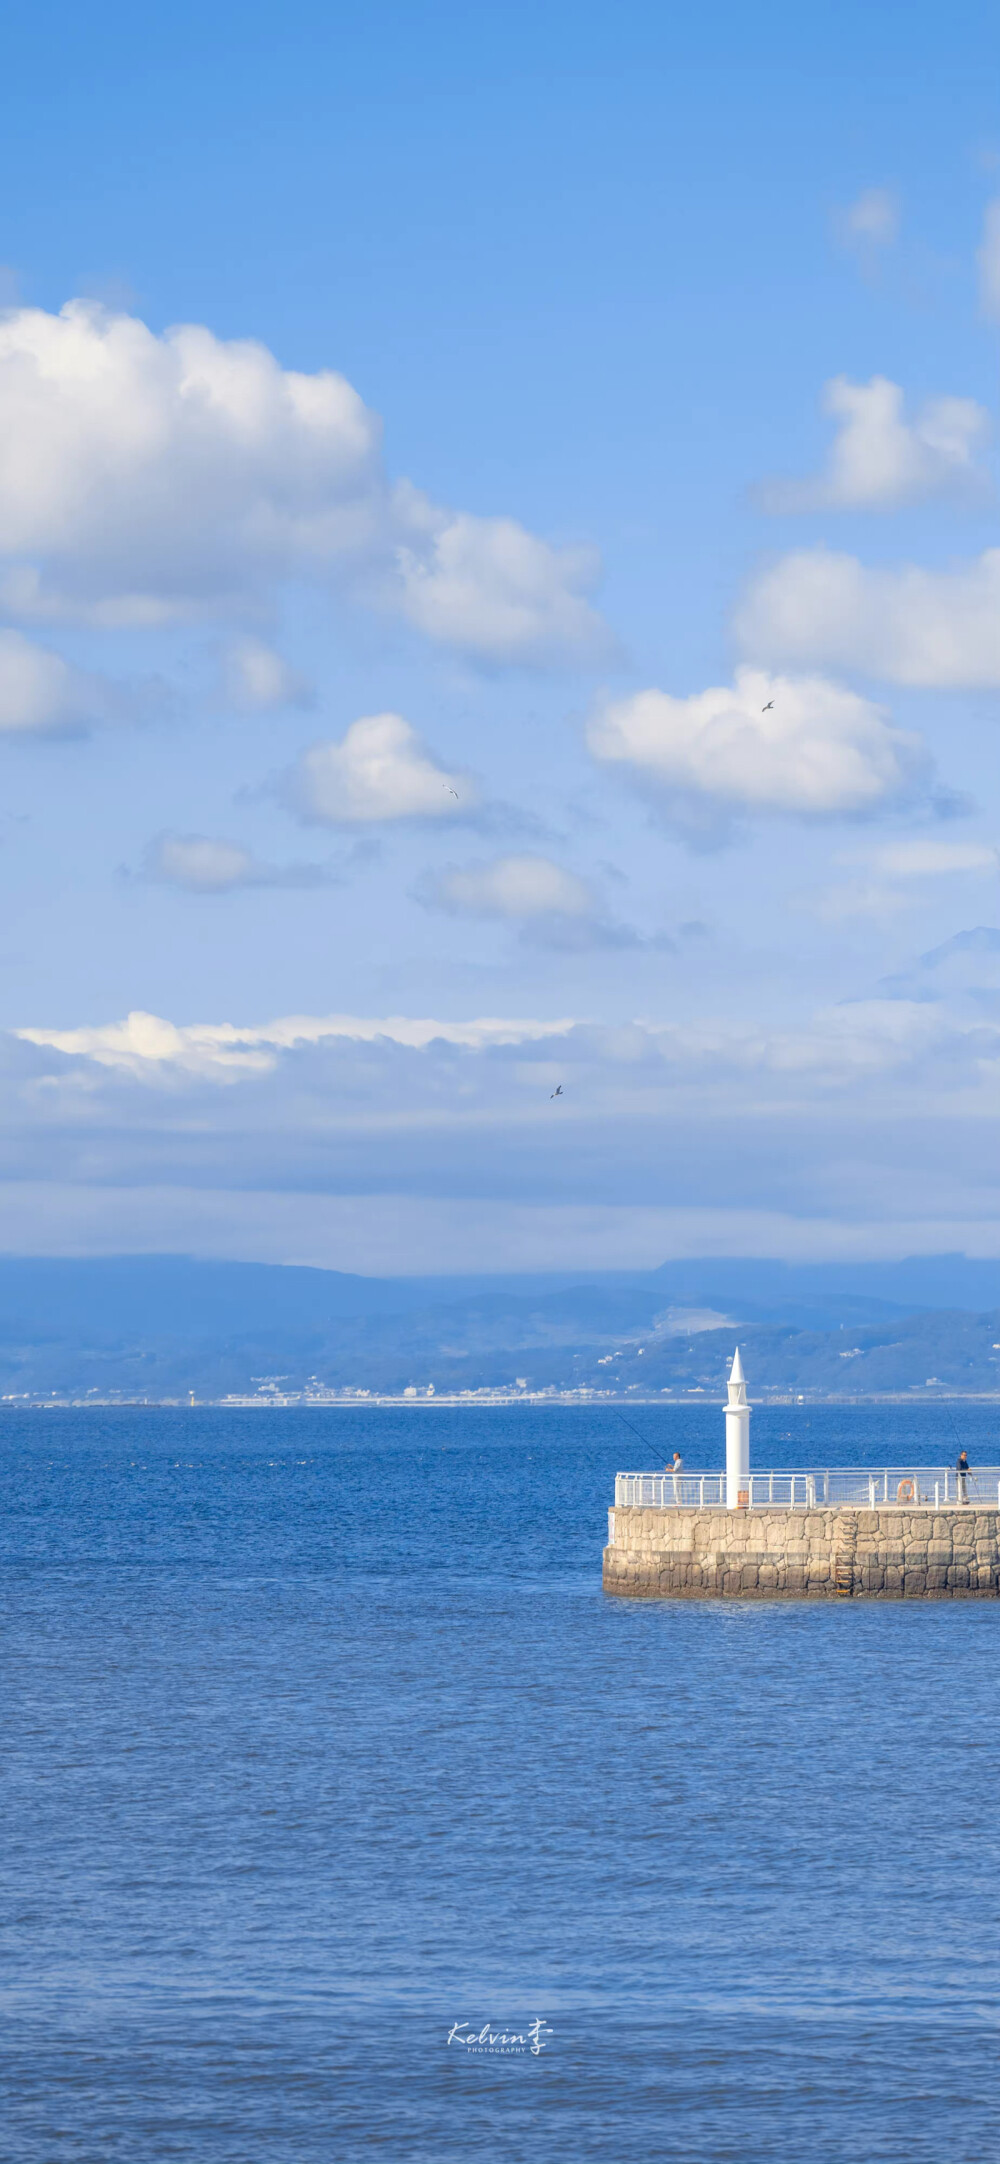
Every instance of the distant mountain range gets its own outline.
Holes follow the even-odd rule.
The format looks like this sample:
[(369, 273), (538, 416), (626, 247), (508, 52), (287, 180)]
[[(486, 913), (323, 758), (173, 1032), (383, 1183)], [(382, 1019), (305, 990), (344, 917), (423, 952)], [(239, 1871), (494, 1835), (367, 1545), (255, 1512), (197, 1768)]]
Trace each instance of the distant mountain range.
[(0, 1395), (7, 1399), (90, 1396), (161, 1399), (353, 1389), (384, 1393), (497, 1389), (597, 1389), (622, 1397), (720, 1391), (737, 1335), (752, 1384), (759, 1390), (860, 1396), (913, 1389), (1000, 1392), (1000, 1265), (953, 1255), (860, 1265), (796, 1265), (727, 1259), (667, 1263), (654, 1272), (504, 1277), (377, 1280), (306, 1268), (129, 1256), (89, 1260), (0, 1258)]

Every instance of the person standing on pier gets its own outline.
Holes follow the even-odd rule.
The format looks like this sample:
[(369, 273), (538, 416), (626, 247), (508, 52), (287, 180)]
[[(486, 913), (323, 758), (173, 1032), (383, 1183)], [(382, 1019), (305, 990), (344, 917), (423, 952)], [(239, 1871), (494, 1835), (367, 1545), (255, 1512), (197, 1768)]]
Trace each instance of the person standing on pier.
[(684, 1461), (680, 1454), (675, 1449), (672, 1464), (666, 1468), (667, 1472), (673, 1476), (673, 1498), (675, 1506), (679, 1502), (678, 1483), (678, 1476), (683, 1470)]
[(958, 1456), (955, 1468), (957, 1476), (958, 1499), (961, 1504), (967, 1503), (967, 1479), (970, 1469), (967, 1453), (963, 1447)]

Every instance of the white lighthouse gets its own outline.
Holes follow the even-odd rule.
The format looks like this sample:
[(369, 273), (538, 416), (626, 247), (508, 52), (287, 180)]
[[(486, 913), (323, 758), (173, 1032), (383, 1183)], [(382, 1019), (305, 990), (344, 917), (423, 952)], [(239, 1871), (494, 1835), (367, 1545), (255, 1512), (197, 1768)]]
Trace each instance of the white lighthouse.
[(725, 1410), (726, 1432), (726, 1506), (730, 1509), (745, 1507), (749, 1488), (749, 1424), (750, 1414), (740, 1354), (737, 1346), (728, 1381), (728, 1400)]

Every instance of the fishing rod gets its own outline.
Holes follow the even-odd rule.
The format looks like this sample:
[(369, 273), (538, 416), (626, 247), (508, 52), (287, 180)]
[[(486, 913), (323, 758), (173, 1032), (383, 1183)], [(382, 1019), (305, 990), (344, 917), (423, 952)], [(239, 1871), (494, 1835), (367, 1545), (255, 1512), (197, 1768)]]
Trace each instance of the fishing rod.
[(637, 1438), (643, 1444), (644, 1448), (654, 1449), (652, 1445), (648, 1443), (648, 1439), (641, 1435), (627, 1419), (615, 1408), (616, 1415)]

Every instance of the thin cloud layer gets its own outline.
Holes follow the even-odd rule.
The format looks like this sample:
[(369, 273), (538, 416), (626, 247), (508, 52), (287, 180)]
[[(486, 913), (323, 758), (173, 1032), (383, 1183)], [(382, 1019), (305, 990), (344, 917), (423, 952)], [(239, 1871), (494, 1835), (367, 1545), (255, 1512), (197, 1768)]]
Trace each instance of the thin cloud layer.
[(928, 570), (913, 564), (887, 569), (867, 567), (854, 557), (822, 549), (789, 553), (752, 584), (737, 613), (735, 629), (745, 648), (774, 662), (860, 671), (904, 685), (943, 688), (975, 688), (1000, 686), (1000, 549), (991, 549), (949, 571)]
[(581, 920), (598, 914), (592, 889), (575, 874), (540, 855), (505, 855), (487, 862), (446, 869), (425, 885), (421, 898), (455, 915), (523, 921), (558, 916)]
[(314, 703), (315, 691), (309, 680), (286, 661), (279, 653), (259, 639), (247, 637), (232, 643), (225, 653), (222, 674), (222, 690), (225, 703), (234, 711), (249, 714), (264, 713), (290, 706), (308, 706)]
[(980, 842), (947, 842), (921, 836), (881, 845), (869, 852), (868, 860), (874, 868), (890, 876), (924, 878), (979, 872), (1000, 873), (1000, 847)]
[(154, 838), (147, 846), (141, 862), (140, 876), (147, 880), (199, 894), (222, 894), (241, 888), (313, 888), (329, 884), (339, 875), (334, 868), (316, 864), (274, 865), (260, 860), (244, 847), (227, 839), (193, 834), (184, 835), (166, 832)]
[(607, 638), (587, 599), (598, 569), (593, 553), (554, 549), (507, 518), (482, 518), (434, 505), (407, 483), (392, 484), (382, 464), (380, 424), (345, 378), (329, 370), (313, 374), (285, 370), (261, 343), (219, 340), (203, 325), (179, 326), (158, 337), (137, 319), (74, 300), (56, 316), (39, 309), (13, 309), (0, 322), (0, 594), (8, 613), (27, 619), (151, 627), (205, 615), (239, 616), (259, 608), (289, 578), (339, 586), (408, 621), (427, 636), (494, 664), (592, 656)]
[(890, 918), (913, 906), (920, 899), (928, 880), (980, 878), (995, 882), (1000, 872), (1000, 848), (981, 842), (946, 842), (924, 835), (870, 847), (864, 851), (841, 852), (835, 861), (842, 865), (859, 867), (862, 875), (832, 885), (805, 899), (805, 905), (830, 924), (854, 918)]
[(840, 375), (825, 386), (823, 410), (840, 424), (823, 474), (812, 479), (771, 482), (761, 491), (765, 510), (778, 513), (861, 508), (885, 511), (973, 486), (983, 478), (974, 456), (988, 434), (988, 415), (973, 399), (945, 396), (926, 401), (911, 421), (905, 417), (905, 394), (900, 386), (879, 375), (860, 385)]
[(572, 1019), (532, 1020), (481, 1017), (464, 1022), (393, 1016), (375, 1019), (345, 1015), (283, 1017), (267, 1024), (239, 1027), (228, 1023), (180, 1025), (137, 1009), (119, 1022), (67, 1030), (24, 1028), (13, 1033), (18, 1040), (129, 1073), (154, 1075), (174, 1067), (217, 1078), (237, 1073), (267, 1073), (278, 1065), (279, 1054), (338, 1040), (366, 1044), (384, 1041), (418, 1051), (438, 1043), (479, 1050), (489, 1046), (516, 1045), (566, 1033), (576, 1026)]
[[(981, 980), (996, 959), (974, 934), (970, 982), (945, 999), (897, 993), (817, 1011), (797, 1028), (763, 1029), (750, 1022), (708, 1021), (697, 1027), (482, 1020), (464, 1025), (380, 1018), (291, 1016), (251, 1029), (229, 1024), (180, 1026), (148, 1014), (92, 1029), (29, 1029), (0, 1039), (0, 1180), (36, 1183), (51, 1225), (77, 1189), (103, 1185), (105, 1228), (137, 1221), (130, 1197), (145, 1197), (150, 1223), (197, 1224), (193, 1195), (230, 1191), (230, 1252), (240, 1252), (243, 1199), (268, 1195), (288, 1237), (312, 1223), (318, 1195), (350, 1197), (360, 1225), (386, 1196), (410, 1197), (408, 1224), (424, 1233), (421, 1267), (428, 1268), (442, 1209), (516, 1206), (535, 1213), (537, 1265), (545, 1266), (544, 1212), (572, 1201), (582, 1227), (588, 1210), (630, 1213), (654, 1207), (687, 1212), (686, 1239), (716, 1253), (720, 1210), (734, 1228), (760, 1211), (800, 1223), (804, 1252), (816, 1252), (818, 1220), (832, 1246), (867, 1225), (870, 1243), (920, 1217), (923, 1246), (947, 1245), (946, 1227), (988, 1239), (1000, 1218), (1000, 1184), (982, 1148), (1000, 1077), (1000, 997), (985, 1007)], [(923, 972), (936, 990), (946, 969)]]
[(747, 667), (737, 671), (733, 686), (716, 687), (683, 699), (653, 688), (605, 706), (591, 721), (587, 734), (589, 749), (597, 760), (619, 765), (663, 795), (704, 799), (728, 811), (752, 811), (811, 817), (869, 812), (907, 797), (928, 774), (928, 757), (918, 737), (894, 727), (876, 704), (826, 679), (780, 677)]
[(346, 826), (407, 819), (440, 820), (468, 814), (478, 804), (478, 793), (469, 777), (438, 767), (413, 727), (402, 716), (389, 712), (357, 719), (340, 740), (320, 742), (308, 748), (275, 786), (280, 797), (304, 822)]
[(864, 256), (871, 255), (892, 245), (899, 236), (900, 213), (898, 200), (894, 192), (884, 187), (872, 187), (865, 190), (848, 206), (835, 214), (835, 230), (843, 246)]

